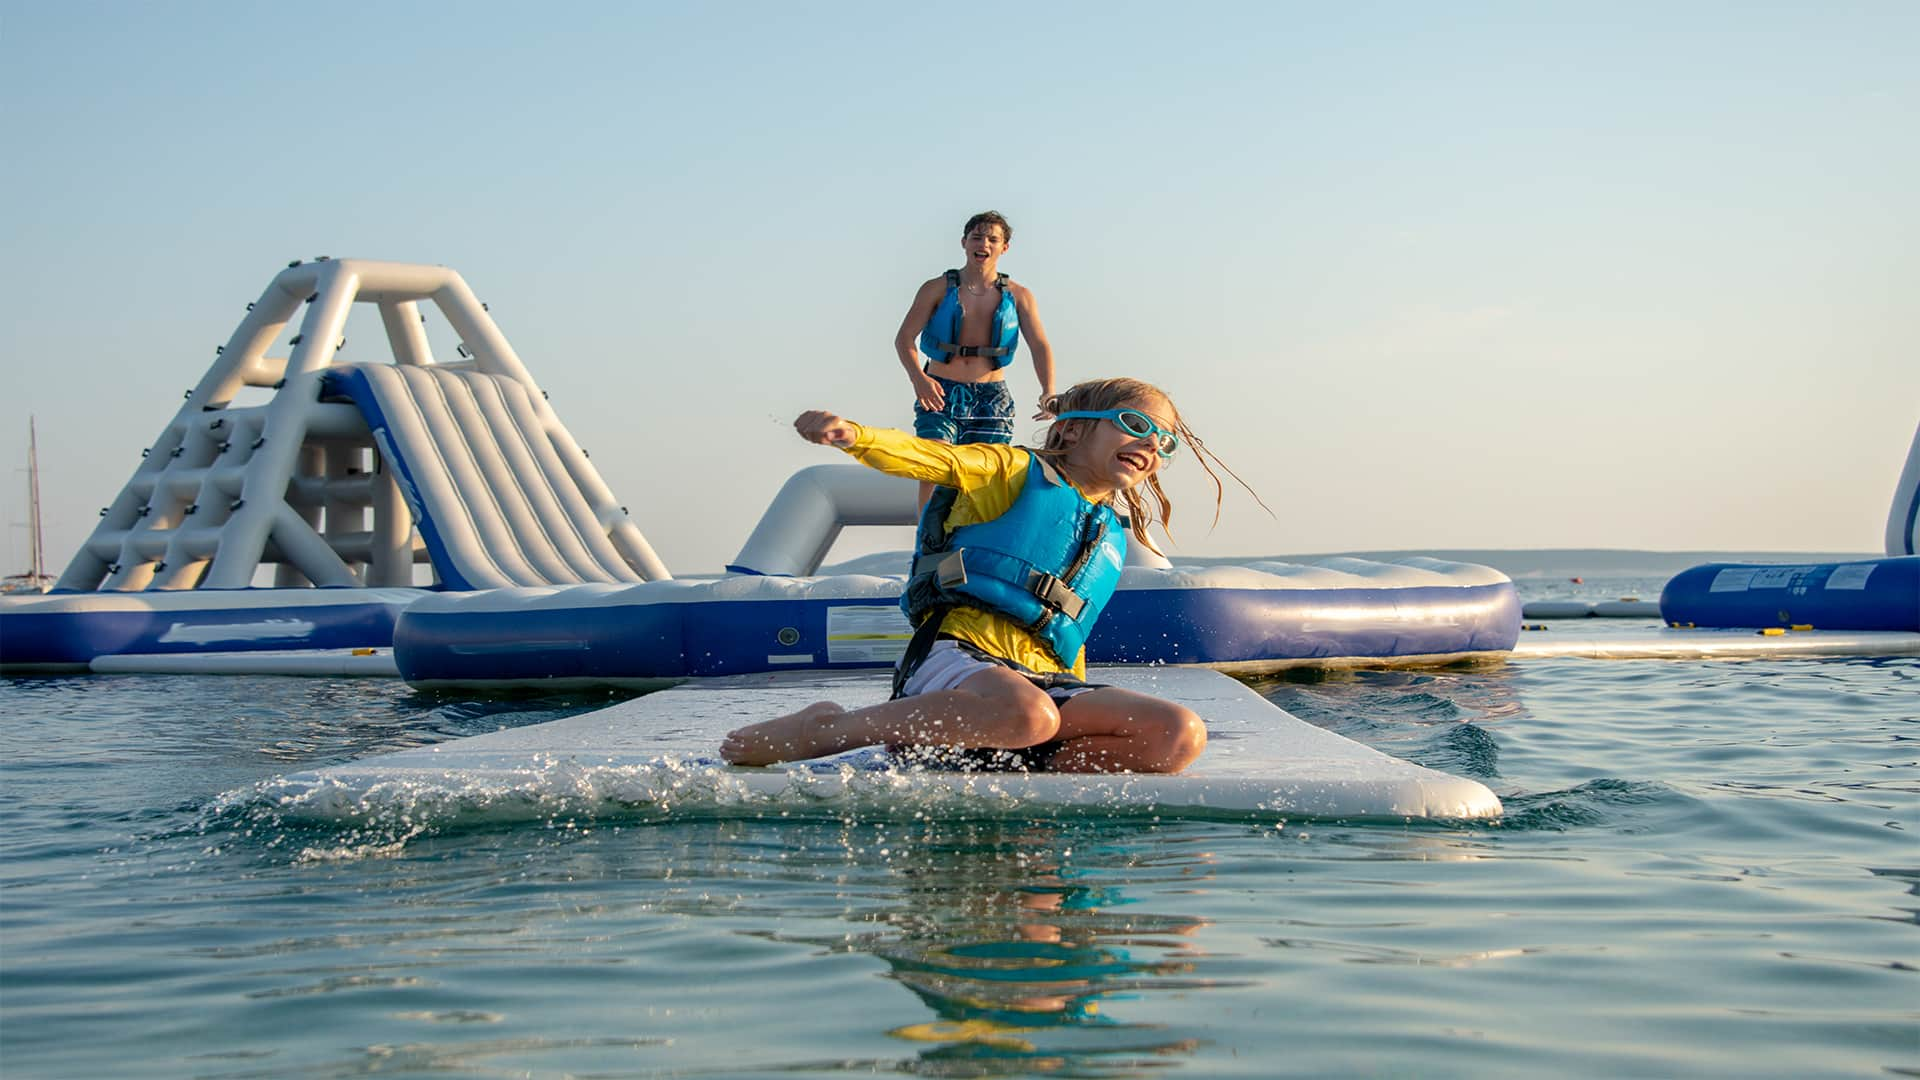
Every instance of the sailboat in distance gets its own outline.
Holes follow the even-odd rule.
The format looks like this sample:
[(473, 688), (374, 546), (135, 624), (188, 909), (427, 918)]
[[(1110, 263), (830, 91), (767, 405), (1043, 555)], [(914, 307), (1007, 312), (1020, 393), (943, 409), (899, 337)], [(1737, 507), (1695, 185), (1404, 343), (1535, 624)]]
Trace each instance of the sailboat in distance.
[(37, 442), (34, 419), (30, 416), (28, 465), (29, 481), (29, 494), (30, 564), (28, 570), (0, 578), (0, 594), (45, 593), (53, 584), (55, 579), (44, 572), (44, 552), (38, 483)]

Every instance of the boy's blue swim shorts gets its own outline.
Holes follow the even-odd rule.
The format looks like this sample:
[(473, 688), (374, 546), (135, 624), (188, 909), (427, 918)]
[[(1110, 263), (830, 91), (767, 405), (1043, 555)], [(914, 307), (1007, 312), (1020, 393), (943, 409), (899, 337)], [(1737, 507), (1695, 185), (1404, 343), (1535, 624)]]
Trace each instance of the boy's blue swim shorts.
[(975, 443), (1009, 443), (1013, 442), (1014, 404), (1011, 393), (1005, 380), (982, 382), (958, 382), (931, 375), (945, 392), (945, 406), (938, 412), (928, 411), (916, 402), (914, 432), (917, 436), (956, 444)]

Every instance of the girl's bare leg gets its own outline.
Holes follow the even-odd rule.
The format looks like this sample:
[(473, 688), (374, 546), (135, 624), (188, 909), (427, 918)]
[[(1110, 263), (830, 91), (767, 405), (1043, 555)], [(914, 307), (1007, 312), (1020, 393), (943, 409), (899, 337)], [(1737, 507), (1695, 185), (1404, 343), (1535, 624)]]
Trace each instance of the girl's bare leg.
[(819, 702), (785, 716), (735, 729), (726, 736), (719, 748), (722, 758), (732, 764), (761, 765), (824, 756), (874, 744), (940, 745), (964, 748), (1022, 748), (1055, 739), (1062, 716), (1047, 695), (1010, 669), (996, 667), (971, 675), (956, 688), (849, 710), (830, 702)]
[(1049, 769), (1060, 772), (1132, 772), (1177, 773), (1190, 765), (1204, 749), (1207, 739), (1204, 721), (1190, 709), (1170, 701), (1119, 688), (1105, 687), (1074, 696), (1060, 707), (1061, 723), (1056, 737), (1065, 744), (1050, 757)]

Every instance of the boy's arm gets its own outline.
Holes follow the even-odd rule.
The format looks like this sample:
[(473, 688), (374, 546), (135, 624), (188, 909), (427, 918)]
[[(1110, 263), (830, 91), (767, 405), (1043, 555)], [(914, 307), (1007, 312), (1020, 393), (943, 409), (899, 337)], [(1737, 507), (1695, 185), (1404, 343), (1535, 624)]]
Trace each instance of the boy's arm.
[(926, 281), (918, 290), (895, 336), (894, 345), (897, 357), (915, 390), (916, 399), (924, 409), (937, 412), (944, 407), (944, 392), (941, 386), (921, 370), (924, 361), (918, 350), (917, 340), (945, 293), (945, 276)]
[(1037, 310), (1037, 303), (1031, 290), (1015, 284), (1014, 294), (1021, 332), (1032, 354), (1034, 369), (1041, 388), (1037, 411), (1032, 419), (1037, 420), (1051, 419), (1053, 415), (1049, 408), (1049, 400), (1054, 396), (1055, 367), (1051, 347)]

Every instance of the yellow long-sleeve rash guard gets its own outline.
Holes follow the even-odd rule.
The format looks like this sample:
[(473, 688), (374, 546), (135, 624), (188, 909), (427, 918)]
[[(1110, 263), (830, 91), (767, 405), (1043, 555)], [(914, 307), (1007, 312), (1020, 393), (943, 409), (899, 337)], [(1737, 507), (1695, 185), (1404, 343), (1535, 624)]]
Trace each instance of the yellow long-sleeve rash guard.
[[(845, 451), (864, 465), (886, 473), (954, 488), (959, 492), (945, 524), (949, 532), (959, 526), (992, 520), (1008, 510), (1023, 490), (1032, 458), (1025, 448), (1002, 444), (953, 444), (918, 438), (901, 431), (856, 425), (856, 440)], [(958, 638), (994, 656), (1011, 660), (1041, 674), (1063, 670), (1050, 651), (1034, 636), (1008, 617), (972, 608), (958, 608), (948, 613), (941, 626), (941, 633)], [(1084, 649), (1069, 669), (1075, 677), (1085, 678)]]

